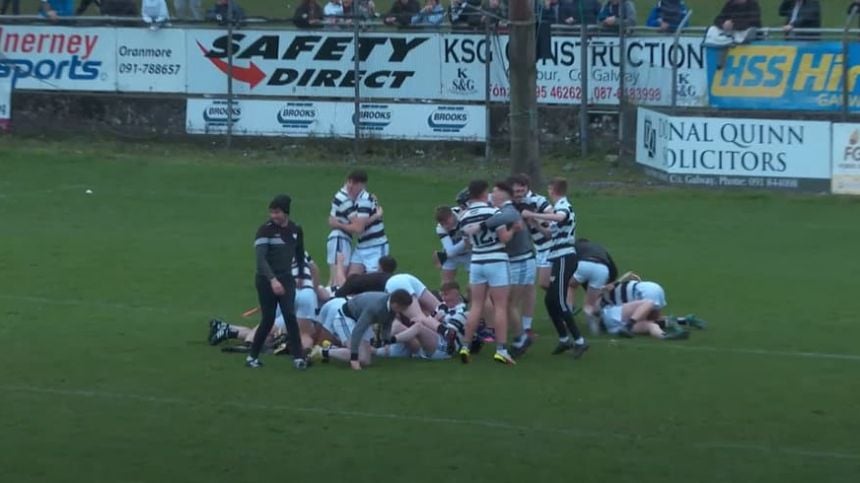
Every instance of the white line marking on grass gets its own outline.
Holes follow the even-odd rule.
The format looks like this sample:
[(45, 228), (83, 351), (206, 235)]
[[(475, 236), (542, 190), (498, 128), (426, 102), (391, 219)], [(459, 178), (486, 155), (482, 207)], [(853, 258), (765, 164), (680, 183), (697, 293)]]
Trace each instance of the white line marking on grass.
[(72, 185), (65, 185), (54, 188), (50, 188), (18, 192), (0, 193), (0, 198), (28, 197), (29, 196), (38, 196), (73, 190), (91, 188), (91, 186), (80, 184), (76, 184)]
[(849, 354), (797, 351), (785, 351), (761, 349), (749, 348), (726, 348), (706, 346), (686, 345), (682, 342), (677, 342), (667, 343), (663, 342), (647, 343), (639, 343), (630, 341), (616, 342), (605, 341), (607, 345), (611, 344), (620, 347), (627, 345), (634, 348), (638, 348), (700, 352), (725, 353), (730, 353), (750, 355), (771, 356), (803, 358), (840, 360), (860, 362), (860, 355)]
[[(648, 442), (666, 444), (678, 444), (675, 438), (664, 438), (639, 434), (628, 434), (616, 432), (530, 426), (521, 425), (499, 420), (453, 418), (387, 413), (327, 409), (318, 407), (303, 407), (274, 404), (250, 403), (231, 401), (203, 401), (180, 398), (118, 393), (83, 389), (60, 389), (35, 386), (5, 385), (0, 387), (3, 392), (76, 397), (133, 401), (162, 405), (181, 405), (185, 407), (192, 405), (223, 407), (245, 410), (256, 410), (315, 414), (353, 419), (377, 419), (426, 424), (440, 424), (460, 427), (471, 426), (521, 432), (554, 434), (582, 438), (597, 438), (617, 440), (629, 442)], [(699, 449), (715, 449), (786, 455), (821, 459), (860, 460), (860, 454), (843, 451), (824, 451), (750, 443), (722, 442), (697, 442), (688, 446)]]

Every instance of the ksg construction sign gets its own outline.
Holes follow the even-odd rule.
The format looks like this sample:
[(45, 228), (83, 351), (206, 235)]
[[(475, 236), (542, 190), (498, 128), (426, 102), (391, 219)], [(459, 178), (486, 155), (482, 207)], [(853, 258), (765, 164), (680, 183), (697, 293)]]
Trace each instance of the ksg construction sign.
[(116, 50), (115, 28), (74, 28), (47, 26), (0, 26), (0, 79), (10, 79), (15, 89), (54, 90), (109, 91), (116, 89)]
[[(229, 69), (228, 56), (231, 50), (233, 54), (232, 74), (235, 92), (242, 94), (321, 97), (353, 97), (358, 83), (362, 96), (386, 98), (437, 98), (440, 86), (438, 34), (408, 34), (386, 33), (362, 35), (357, 49), (351, 32), (275, 31), (244, 31), (234, 34), (231, 46), (223, 30), (186, 30), (187, 64), (190, 73), (187, 80), (187, 92), (194, 94), (224, 94)], [(357, 76), (354, 69), (356, 55), (361, 67)]]

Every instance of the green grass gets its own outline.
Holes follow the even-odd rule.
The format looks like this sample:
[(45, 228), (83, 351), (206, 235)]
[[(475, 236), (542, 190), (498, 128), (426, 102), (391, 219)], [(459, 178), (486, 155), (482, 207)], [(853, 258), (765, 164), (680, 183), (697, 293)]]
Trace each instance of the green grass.
[[(383, 361), (360, 374), (334, 364), (296, 373), (286, 360), (268, 357), (263, 371), (245, 370), (240, 357), (223, 354), (203, 343), (207, 319), (214, 314), (232, 318), (254, 303), (252, 237), (271, 194), (284, 190), (294, 196), (294, 216), (305, 227), (312, 256), (322, 258), (327, 205), (348, 165), (301, 163), (268, 155), (236, 161), (227, 156), (180, 148), (21, 142), (0, 138), (0, 333), (3, 343), (0, 370), (0, 462), (4, 482), (32, 482), (458, 481), (704, 482), (854, 482), (860, 468), (857, 378), (860, 371), (856, 293), (857, 202), (848, 199), (660, 190), (623, 194), (578, 190), (573, 194), (580, 234), (608, 244), (622, 269), (634, 269), (665, 284), (673, 311), (695, 311), (712, 322), (711, 328), (678, 345), (645, 340), (619, 342), (595, 339), (593, 350), (580, 361), (547, 355), (553, 344), (552, 330), (541, 308), (535, 325), (543, 337), (515, 369), (495, 366), (484, 353), (470, 367), (454, 362)], [(430, 213), (437, 203), (447, 202), (475, 170), (464, 166), (435, 176), (430, 169), (371, 168), (371, 188), (383, 200), (393, 251), (404, 269), (433, 284), (438, 279), (427, 257), (436, 244)]]
[[(289, 18), (298, 4), (298, 0), (290, 0), (285, 3), (281, 0), (236, 0), (250, 15), (274, 18)], [(709, 25), (718, 12), (723, 4), (723, 0), (685, 0), (694, 13), (692, 25)], [(848, 0), (836, 2), (822, 1), (822, 22), (824, 27), (840, 28), (844, 26), (846, 9), (848, 4)], [(784, 21), (778, 14), (778, 7), (782, 0), (759, 0), (762, 11), (764, 26), (778, 27), (783, 25)], [(637, 11), (640, 23), (644, 24), (650, 9), (657, 1), (649, 0), (636, 0)], [(27, 13), (34, 13), (38, 7), (38, 2), (22, 2), (22, 9)], [(380, 0), (376, 2), (381, 12), (386, 10), (381, 7), (391, 5), (391, 0)], [(203, 0), (204, 8), (208, 8), (215, 2), (207, 0)], [(91, 6), (89, 15), (93, 15), (96, 10)], [(450, 0), (442, 0), (444, 5), (448, 5)], [(172, 2), (167, 0), (168, 4), (172, 9)], [(325, 1), (318, 0), (322, 6)]]

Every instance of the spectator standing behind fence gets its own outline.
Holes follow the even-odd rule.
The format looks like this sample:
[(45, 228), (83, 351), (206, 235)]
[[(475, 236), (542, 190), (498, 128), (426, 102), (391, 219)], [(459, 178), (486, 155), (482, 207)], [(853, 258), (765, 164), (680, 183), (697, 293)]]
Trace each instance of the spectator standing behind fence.
[(60, 17), (68, 17), (74, 15), (74, 0), (40, 0), (40, 5), (39, 14), (50, 19), (54, 20)]
[(75, 12), (75, 16), (80, 16), (84, 14), (93, 3), (94, 3), (101, 9), (103, 5), (103, 2), (96, 0), (81, 0), (78, 7)]
[(597, 19), (601, 9), (601, 6), (598, 0), (569, 0), (562, 3), (562, 7), (564, 19), (563, 22), (568, 25), (593, 25), (597, 24)]
[(151, 30), (156, 30), (161, 27), (169, 21), (169, 11), (165, 0), (142, 0), (141, 9), (141, 16), (144, 22), (149, 25)]
[(819, 33), (806, 33), (798, 34), (794, 29), (817, 29), (821, 28), (821, 6), (819, 0), (783, 0), (779, 7), (779, 15), (784, 17), (786, 22), (783, 28), (787, 38), (796, 40), (813, 39), (820, 37)]
[(232, 10), (229, 16), (232, 17), (232, 21), (234, 25), (242, 23), (245, 18), (245, 13), (235, 0), (216, 0), (216, 2), (207, 12), (205, 18), (207, 21), (216, 22), (221, 25), (227, 25), (228, 21), (228, 11)]
[(203, 20), (204, 16), (203, 15), (202, 0), (173, 0), (175, 17), (180, 19)]
[(321, 26), (323, 22), (324, 14), (322, 7), (314, 0), (302, 0), (302, 2), (295, 10), (293, 18), (294, 25), (300, 28), (308, 28)]
[(422, 10), (417, 0), (396, 0), (387, 14), (384, 19), (384, 23), (390, 25), (398, 25), (402, 27), (410, 26), (412, 17)]
[(506, 23), (504, 12), (500, 0), (488, 0), (486, 4), (483, 7), (484, 12), (481, 12), (480, 20), (482, 24), (493, 26)]
[(706, 33), (705, 45), (713, 47), (727, 47), (731, 45), (745, 43), (753, 39), (757, 33), (757, 29), (762, 27), (760, 6), (756, 0), (728, 0)]
[(481, 24), (481, 16), (479, 10), (481, 7), (481, 0), (452, 0), (448, 12), (449, 19), (452, 25), (459, 26), (467, 26), (476, 27)]
[(2, 7), (0, 7), (0, 15), (6, 15), (9, 6), (11, 5), (12, 9), (11, 15), (20, 15), (20, 0), (3, 0)]
[(439, 0), (426, 0), (423, 8), (416, 14), (411, 17), (411, 25), (416, 26), (436, 26), (441, 25), (445, 17), (445, 8), (440, 4)]
[(623, 26), (628, 27), (632, 27), (636, 25), (636, 11), (632, 0), (607, 0), (598, 14), (598, 21), (603, 28), (614, 29), (619, 29)]
[(329, 24), (334, 24), (339, 22), (344, 16), (344, 8), (341, 0), (329, 0), (323, 8), (323, 11), (325, 22)]
[(683, 0), (658, 0), (656, 6), (652, 9), (646, 22), (647, 27), (654, 27), (663, 32), (675, 32), (680, 28), (686, 27), (687, 23), (681, 24), (689, 10), (687, 6)]

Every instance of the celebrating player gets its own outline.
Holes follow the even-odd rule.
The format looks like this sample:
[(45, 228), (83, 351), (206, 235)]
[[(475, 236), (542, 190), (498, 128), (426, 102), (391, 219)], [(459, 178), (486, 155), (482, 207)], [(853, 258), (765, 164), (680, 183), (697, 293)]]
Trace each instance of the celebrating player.
[(372, 273), (380, 270), (379, 262), (381, 258), (388, 255), (390, 249), (383, 222), (383, 211), (376, 197), (364, 190), (356, 200), (356, 213), (354, 217), (355, 222), (359, 223), (364, 227), (358, 234), (357, 243), (350, 259), (349, 274)]

